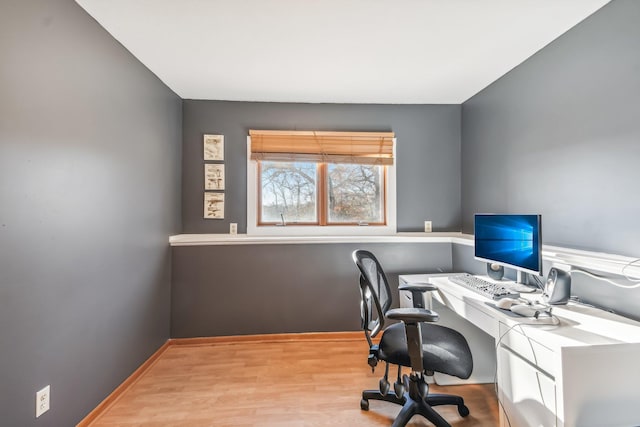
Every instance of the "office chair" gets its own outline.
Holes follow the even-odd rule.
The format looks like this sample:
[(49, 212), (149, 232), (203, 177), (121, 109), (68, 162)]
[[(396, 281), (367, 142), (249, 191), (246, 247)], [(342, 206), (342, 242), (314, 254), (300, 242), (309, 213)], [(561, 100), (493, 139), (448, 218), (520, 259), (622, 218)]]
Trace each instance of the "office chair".
[[(438, 427), (450, 427), (449, 423), (431, 407), (441, 405), (456, 405), (459, 413), (463, 418), (470, 414), (461, 396), (428, 393), (428, 385), (424, 377), (439, 372), (465, 379), (469, 378), (473, 367), (472, 356), (467, 342), (461, 334), (450, 328), (432, 324), (438, 320), (438, 314), (423, 307), (422, 292), (437, 290), (434, 285), (404, 285), (399, 289), (409, 291), (413, 294), (414, 308), (391, 309), (392, 299), (387, 279), (379, 262), (372, 253), (364, 250), (355, 250), (352, 257), (360, 272), (361, 310), (362, 326), (370, 348), (368, 362), (373, 372), (379, 360), (386, 362), (384, 376), (379, 383), (379, 390), (364, 390), (362, 394), (361, 410), (369, 410), (369, 400), (380, 400), (402, 405), (402, 409), (394, 421), (391, 427), (404, 427), (415, 414), (421, 415)], [(398, 365), (398, 374), (393, 393), (389, 393), (390, 386), (388, 376), (390, 364)], [(385, 318), (403, 321), (391, 325), (384, 329)], [(401, 377), (401, 370), (403, 366), (412, 368), (410, 375)], [(382, 336), (378, 345), (374, 344), (373, 340), (382, 330)]]

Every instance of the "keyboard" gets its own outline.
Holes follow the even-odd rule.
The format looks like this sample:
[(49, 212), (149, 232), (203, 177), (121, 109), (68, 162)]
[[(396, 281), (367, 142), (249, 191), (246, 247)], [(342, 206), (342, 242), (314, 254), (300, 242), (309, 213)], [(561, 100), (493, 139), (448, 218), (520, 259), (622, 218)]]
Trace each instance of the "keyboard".
[(501, 299), (506, 297), (511, 298), (518, 298), (520, 294), (498, 283), (493, 283), (479, 278), (467, 273), (455, 275), (447, 277), (450, 281), (473, 291), (490, 299), (495, 300)]

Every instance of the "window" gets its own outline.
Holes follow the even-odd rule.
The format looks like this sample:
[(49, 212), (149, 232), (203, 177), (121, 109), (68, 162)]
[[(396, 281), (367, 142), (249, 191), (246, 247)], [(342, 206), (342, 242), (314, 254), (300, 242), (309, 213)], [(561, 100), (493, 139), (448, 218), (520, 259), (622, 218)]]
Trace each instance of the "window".
[(380, 165), (345, 164), (304, 162), (261, 161), (258, 166), (259, 170), (258, 176), (260, 189), (258, 225), (286, 224), (297, 225), (361, 224), (376, 225), (385, 225), (384, 197), (385, 193), (385, 167)]
[[(284, 131), (251, 131), (248, 143), (248, 234), (326, 234), (330, 229), (337, 234), (349, 233), (368, 234), (395, 233), (395, 171), (393, 165), (394, 140), (392, 133), (317, 132)], [(317, 233), (313, 233), (313, 229), (323, 229)]]
[(326, 164), (327, 172), (327, 196), (328, 200), (327, 223), (350, 223), (385, 224), (385, 211), (384, 207), (385, 195), (385, 167), (379, 165), (347, 164)]
[(265, 224), (284, 223), (317, 224), (319, 219), (318, 210), (318, 165), (311, 162), (282, 162), (264, 161), (259, 163), (259, 177), (261, 188), (259, 224)]

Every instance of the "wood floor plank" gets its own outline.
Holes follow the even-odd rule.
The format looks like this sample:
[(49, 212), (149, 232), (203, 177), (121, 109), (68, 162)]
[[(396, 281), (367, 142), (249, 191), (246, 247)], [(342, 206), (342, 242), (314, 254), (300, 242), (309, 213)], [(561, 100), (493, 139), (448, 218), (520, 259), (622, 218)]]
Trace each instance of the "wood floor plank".
[[(374, 375), (366, 363), (368, 348), (364, 340), (342, 340), (315, 342), (307, 340), (287, 342), (237, 342), (170, 346), (147, 372), (119, 397), (117, 401), (92, 423), (91, 427), (113, 427), (208, 426), (225, 427), (264, 426), (268, 427), (389, 426), (399, 411), (399, 406), (384, 402), (370, 401), (370, 411), (361, 411), (359, 405), (362, 390), (376, 388), (383, 369), (378, 369)], [(468, 418), (460, 418), (455, 407), (438, 407), (437, 410), (455, 427), (498, 426), (498, 410), (493, 385), (470, 385), (441, 387), (433, 385), (431, 391), (462, 395), (472, 414)], [(408, 426), (415, 427), (432, 425), (416, 415)]]

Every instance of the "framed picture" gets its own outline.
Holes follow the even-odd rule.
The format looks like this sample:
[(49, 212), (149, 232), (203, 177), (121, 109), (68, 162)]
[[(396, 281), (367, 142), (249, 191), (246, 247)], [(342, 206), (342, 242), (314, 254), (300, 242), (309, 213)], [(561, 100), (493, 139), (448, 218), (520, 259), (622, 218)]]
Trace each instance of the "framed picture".
[(225, 169), (224, 164), (204, 164), (205, 182), (205, 190), (225, 190)]
[(214, 193), (204, 192), (204, 219), (224, 219), (224, 193)]
[(220, 161), (224, 160), (224, 135), (208, 135), (204, 134), (204, 160), (218, 160)]

